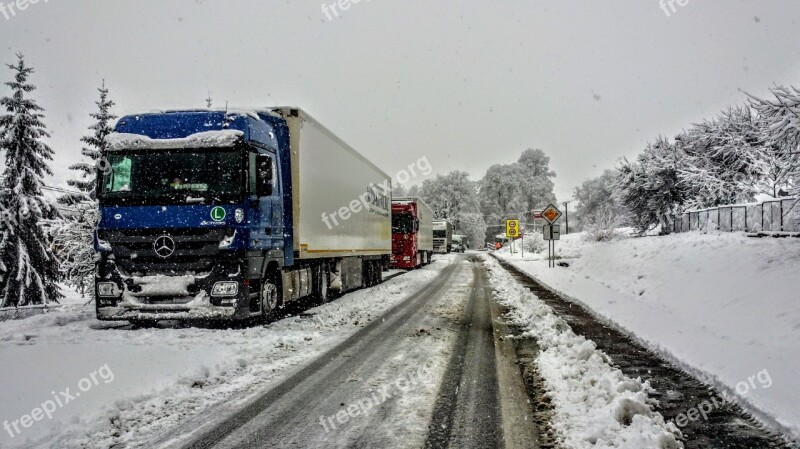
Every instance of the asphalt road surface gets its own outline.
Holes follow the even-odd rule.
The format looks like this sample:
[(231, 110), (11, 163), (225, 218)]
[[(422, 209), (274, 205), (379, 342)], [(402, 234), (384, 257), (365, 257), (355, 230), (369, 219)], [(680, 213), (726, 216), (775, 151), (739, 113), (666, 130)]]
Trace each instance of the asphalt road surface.
[(520, 430), (520, 425), (531, 422), (528, 401), (512, 349), (504, 346), (493, 325), (490, 287), (485, 269), (477, 257), (456, 256), (436, 263), (450, 263), (439, 276), (418, 292), (329, 352), (258, 398), (220, 419), (211, 427), (195, 429), (184, 448), (396, 448), (402, 447), (467, 448), (535, 447), (535, 436), (531, 428)]

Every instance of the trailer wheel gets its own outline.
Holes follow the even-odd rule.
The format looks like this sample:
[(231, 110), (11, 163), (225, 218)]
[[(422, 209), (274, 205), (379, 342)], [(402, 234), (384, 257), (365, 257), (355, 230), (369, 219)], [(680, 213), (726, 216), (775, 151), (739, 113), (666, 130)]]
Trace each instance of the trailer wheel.
[(365, 262), (364, 275), (364, 287), (367, 288), (375, 286), (382, 283), (383, 270), (382, 269), (382, 263), (379, 259)]
[(261, 300), (261, 313), (263, 321), (268, 321), (274, 318), (274, 314), (278, 306), (278, 290), (275, 284), (268, 282), (264, 282), (260, 292)]
[(364, 262), (363, 277), (363, 287), (368, 288), (373, 286), (375, 281), (375, 264), (372, 260)]
[(323, 263), (314, 270), (313, 281), (314, 290), (313, 291), (312, 298), (315, 304), (322, 305), (331, 301), (330, 282), (330, 271), (327, 263)]

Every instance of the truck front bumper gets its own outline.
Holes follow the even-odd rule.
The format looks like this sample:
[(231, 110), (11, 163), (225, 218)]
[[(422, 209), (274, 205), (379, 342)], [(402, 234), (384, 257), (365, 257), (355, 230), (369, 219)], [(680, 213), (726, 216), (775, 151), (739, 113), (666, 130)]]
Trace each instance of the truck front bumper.
[[(176, 275), (128, 276), (120, 272), (112, 261), (101, 261), (95, 286), (97, 319), (105, 321), (139, 320), (144, 321), (175, 320), (219, 320), (228, 321), (245, 319), (253, 315), (252, 306), (251, 284), (246, 278), (247, 262), (242, 260), (227, 260), (216, 265), (210, 273), (195, 275)], [(225, 296), (211, 296), (217, 283), (237, 284), (236, 293)], [(100, 295), (100, 284), (114, 284), (119, 295), (106, 297)]]
[(408, 255), (398, 254), (399, 255), (392, 254), (390, 261), (390, 267), (398, 269), (413, 269), (417, 267), (416, 257), (412, 255)]

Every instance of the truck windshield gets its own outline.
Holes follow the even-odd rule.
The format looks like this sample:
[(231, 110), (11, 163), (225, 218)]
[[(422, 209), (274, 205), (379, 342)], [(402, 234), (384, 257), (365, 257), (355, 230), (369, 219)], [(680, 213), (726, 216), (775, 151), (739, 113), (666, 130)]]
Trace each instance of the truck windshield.
[(447, 231), (445, 230), (434, 230), (433, 232), (433, 236), (436, 238), (441, 238), (443, 239), (447, 237)]
[(107, 156), (109, 170), (103, 173), (101, 199), (106, 202), (137, 203), (177, 203), (232, 202), (241, 198), (243, 183), (243, 159), (241, 150), (227, 149), (200, 150), (160, 152), (146, 151), (114, 152)]
[(394, 214), (392, 218), (392, 227), (393, 233), (398, 234), (406, 234), (414, 232), (414, 217), (410, 214)]

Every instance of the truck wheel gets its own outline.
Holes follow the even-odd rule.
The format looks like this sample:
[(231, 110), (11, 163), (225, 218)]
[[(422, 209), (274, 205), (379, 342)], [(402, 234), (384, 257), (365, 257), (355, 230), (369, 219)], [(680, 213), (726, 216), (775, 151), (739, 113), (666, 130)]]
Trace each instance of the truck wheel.
[(327, 263), (321, 265), (314, 270), (314, 277), (313, 281), (314, 289), (312, 297), (315, 304), (322, 305), (331, 301), (330, 282), (330, 272)]
[(263, 321), (269, 321), (274, 318), (278, 305), (278, 288), (273, 284), (265, 281), (260, 292), (261, 300), (261, 313)]

